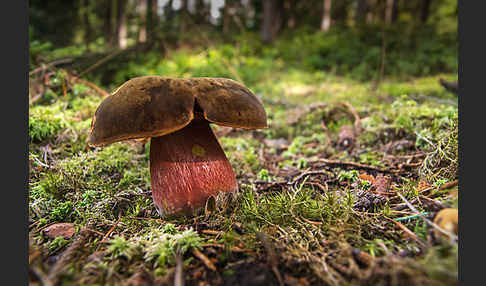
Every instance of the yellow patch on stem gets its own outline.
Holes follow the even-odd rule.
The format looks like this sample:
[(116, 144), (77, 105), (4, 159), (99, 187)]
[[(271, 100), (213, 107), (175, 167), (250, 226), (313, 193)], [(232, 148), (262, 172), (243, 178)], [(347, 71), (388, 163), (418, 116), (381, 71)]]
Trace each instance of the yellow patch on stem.
[(197, 144), (194, 144), (192, 148), (192, 154), (195, 156), (200, 157), (204, 157), (206, 152), (204, 148), (201, 146)]

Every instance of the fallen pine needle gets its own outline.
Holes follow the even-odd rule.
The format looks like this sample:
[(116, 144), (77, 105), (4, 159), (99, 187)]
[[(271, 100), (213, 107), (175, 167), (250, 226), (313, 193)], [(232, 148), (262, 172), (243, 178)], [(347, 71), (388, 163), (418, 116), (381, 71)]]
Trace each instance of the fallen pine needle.
[(103, 239), (99, 242), (97, 243), (101, 244), (106, 242), (108, 237), (109, 237), (109, 236), (114, 230), (120, 221), (121, 217), (119, 217), (117, 221), (115, 223), (110, 229), (103, 237)]
[(451, 188), (457, 186), (459, 182), (457, 181), (459, 180), (455, 180), (444, 184), (439, 187), (439, 190), (443, 190)]
[(427, 248), (427, 246), (420, 238), (419, 239), (415, 233), (414, 233), (401, 223), (397, 221), (387, 218), (401, 229), (411, 238), (419, 243), (422, 247)]
[(201, 232), (205, 234), (219, 235), (221, 232), (222, 231), (218, 231), (206, 229), (207, 230), (202, 230)]
[[(420, 214), (415, 214), (413, 215), (407, 216), (394, 219), (394, 221), (401, 221), (415, 218), (420, 217)], [(429, 215), (427, 214), (429, 213), (426, 212), (422, 213), (422, 215)]]

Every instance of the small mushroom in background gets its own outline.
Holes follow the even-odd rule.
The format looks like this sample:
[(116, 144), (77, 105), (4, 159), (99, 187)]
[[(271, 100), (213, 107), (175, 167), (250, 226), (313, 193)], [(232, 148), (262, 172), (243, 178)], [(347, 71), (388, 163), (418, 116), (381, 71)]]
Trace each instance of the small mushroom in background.
[(349, 150), (353, 148), (355, 144), (356, 138), (356, 133), (353, 126), (345, 125), (341, 127), (338, 137), (337, 147), (341, 150)]
[[(444, 208), (436, 214), (434, 219), (434, 223), (438, 225), (441, 228), (447, 231), (456, 235), (458, 234), (458, 209), (452, 208)], [(444, 234), (438, 230), (434, 229), (434, 237), (438, 240), (449, 240), (449, 237)]]
[(165, 217), (180, 214), (191, 215), (204, 208), (209, 204), (217, 208), (225, 206), (232, 198), (238, 187), (234, 172), (208, 123), (214, 123), (219, 125), (247, 129), (267, 128), (267, 117), (262, 104), (250, 90), (238, 82), (223, 78), (192, 78), (188, 79), (153, 76), (144, 76), (128, 80), (100, 103), (94, 115), (88, 145), (93, 146), (103, 146), (122, 140), (142, 138), (151, 138), (150, 151), (150, 169), (153, 200), (160, 215)]

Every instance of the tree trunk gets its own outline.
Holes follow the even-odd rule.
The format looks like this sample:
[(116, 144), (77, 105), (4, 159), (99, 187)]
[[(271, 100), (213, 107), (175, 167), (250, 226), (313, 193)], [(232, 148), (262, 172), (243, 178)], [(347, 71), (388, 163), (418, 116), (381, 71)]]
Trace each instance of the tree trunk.
[(369, 24), (373, 23), (375, 17), (376, 10), (372, 8), (376, 6), (377, 6), (377, 0), (370, 0), (366, 1), (368, 2), (366, 17), (366, 23)]
[(369, 8), (368, 5), (368, 0), (357, 0), (357, 6), (355, 20), (356, 23), (360, 23), (364, 22), (366, 14), (367, 14)]
[(182, 34), (186, 32), (188, 23), (190, 19), (190, 16), (188, 10), (188, 5), (187, 0), (181, 0), (180, 17), (179, 28), (179, 32)]
[(263, 0), (263, 23), (261, 27), (261, 38), (264, 43), (270, 43), (275, 37), (278, 33), (281, 27), (282, 21), (282, 8), (283, 10), (282, 2), (278, 0)]
[(113, 35), (112, 14), (112, 4), (113, 3), (110, 2), (106, 3), (105, 11), (105, 15), (104, 19), (103, 28), (106, 46), (110, 49), (113, 47)]
[(139, 13), (140, 20), (139, 27), (138, 42), (143, 43), (147, 41), (147, 7), (148, 1), (144, 0), (140, 0), (138, 4), (139, 6)]
[(226, 0), (223, 11), (223, 33), (226, 34), (229, 32), (230, 20), (231, 15), (230, 14), (230, 9), (229, 4)]
[(126, 48), (127, 42), (127, 29), (126, 8), (126, 0), (118, 0), (117, 6), (118, 10), (117, 17), (117, 36), (118, 34), (117, 42), (118, 48), (122, 49)]
[(156, 16), (157, 10), (156, 12), (157, 6), (157, 1), (155, 0), (145, 0), (147, 1), (146, 20), (146, 25), (147, 41), (151, 44), (154, 40), (154, 31)]
[(422, 23), (426, 23), (427, 20), (429, 15), (431, 0), (422, 0), (420, 19)]
[(331, 0), (323, 0), (323, 14), (322, 18), (321, 27), (320, 29), (324, 31), (328, 31), (331, 25)]
[(84, 0), (83, 3), (84, 8), (83, 15), (83, 22), (85, 30), (85, 35), (84, 39), (87, 49), (87, 51), (90, 51), (89, 45), (91, 42), (93, 37), (92, 36), (92, 29), (91, 24), (89, 18), (90, 8), (89, 10), (90, 6), (89, 0)]
[(295, 26), (295, 14), (293, 9), (292, 4), (290, 0), (285, 0), (284, 4), (284, 8), (286, 12), (287, 18), (286, 24), (287, 28), (294, 28)]
[(385, 24), (388, 25), (392, 23), (392, 19), (393, 11), (394, 0), (386, 0), (385, 11)]
[(398, 18), (399, 11), (398, 6), (399, 0), (395, 0), (393, 1), (392, 14), (392, 23), (395, 23)]
[(209, 12), (209, 10), (207, 6), (204, 2), (203, 0), (195, 0), (195, 23), (198, 24), (202, 24), (206, 22), (207, 16)]
[(113, 47), (118, 46), (119, 31), (118, 18), (118, 12), (119, 0), (112, 0), (111, 3), (111, 17), (112, 37), (112, 44), (111, 44)]

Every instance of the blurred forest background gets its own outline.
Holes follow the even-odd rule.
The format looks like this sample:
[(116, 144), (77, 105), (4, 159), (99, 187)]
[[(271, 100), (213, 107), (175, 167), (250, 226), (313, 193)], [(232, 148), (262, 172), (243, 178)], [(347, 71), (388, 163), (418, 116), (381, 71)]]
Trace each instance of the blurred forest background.
[(162, 75), (173, 72), (184, 74), (184, 68), (191, 65), (190, 58), (179, 57), (174, 59), (176, 66), (161, 60), (174, 50), (187, 50), (194, 49), (207, 52), (203, 56), (207, 64), (198, 63), (196, 68), (191, 70), (190, 76), (221, 76), (235, 78), (247, 83), (253, 83), (273, 67), (293, 67), (309, 70), (323, 70), (361, 80), (368, 80), (386, 76), (402, 77), (421, 76), (457, 71), (457, 0), (418, 0), (414, 1), (394, 0), (312, 0), (304, 1), (288, 0), (242, 1), (224, 0), (121, 0), (99, 1), (89, 0), (59, 1), (31, 1), (29, 10), (30, 60), (31, 68), (56, 60), (63, 59), (62, 64), (105, 85), (118, 84), (134, 76), (152, 74)]

